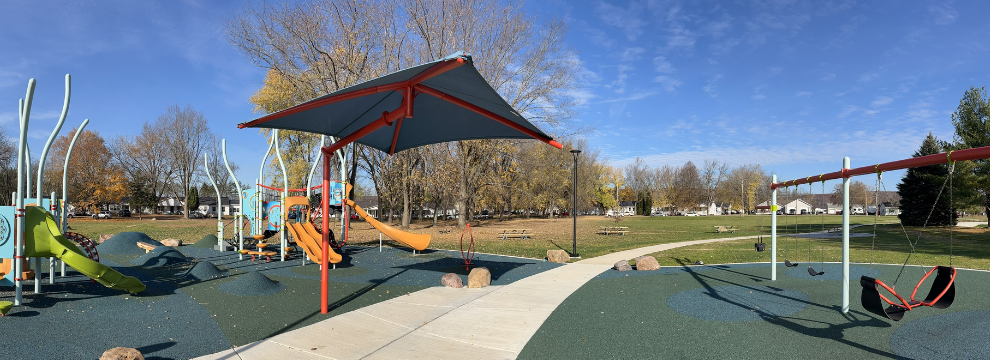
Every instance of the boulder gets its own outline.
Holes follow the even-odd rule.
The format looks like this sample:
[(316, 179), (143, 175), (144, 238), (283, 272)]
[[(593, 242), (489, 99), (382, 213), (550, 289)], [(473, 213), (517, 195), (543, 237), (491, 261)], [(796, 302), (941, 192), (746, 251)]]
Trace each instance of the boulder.
[(565, 263), (570, 260), (570, 255), (566, 251), (557, 249), (558, 250), (547, 250), (547, 260), (551, 262), (558, 263)]
[(620, 271), (631, 271), (632, 269), (627, 260), (622, 260), (620, 261), (615, 263), (613, 267), (615, 270)]
[(103, 234), (98, 238), (97, 243), (100, 244), (114, 236), (114, 234)]
[(463, 284), (462, 280), (457, 274), (453, 273), (446, 273), (442, 278), (440, 283), (444, 286), (454, 288), (462, 288)]
[(179, 239), (166, 239), (161, 241), (161, 243), (165, 246), (173, 247), (177, 247), (182, 245), (182, 241)]
[(491, 273), (487, 268), (483, 267), (478, 267), (471, 270), (468, 276), (468, 288), (481, 288), (489, 286), (491, 283)]
[(660, 268), (658, 261), (654, 257), (646, 255), (647, 256), (642, 256), (635, 258), (635, 262), (637, 271), (641, 271), (656, 270)]
[(100, 360), (144, 360), (144, 358), (140, 351), (133, 348), (118, 347), (110, 349), (104, 352), (100, 358)]

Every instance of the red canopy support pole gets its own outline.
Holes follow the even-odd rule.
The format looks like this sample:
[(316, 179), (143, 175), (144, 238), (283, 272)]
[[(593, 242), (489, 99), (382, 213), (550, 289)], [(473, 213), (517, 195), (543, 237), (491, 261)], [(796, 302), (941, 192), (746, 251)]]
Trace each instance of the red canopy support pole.
[(489, 111), (468, 102), (445, 93), (441, 91), (418, 83), (414, 88), (418, 92), (427, 94), (467, 109), (510, 127), (514, 129), (557, 148), (562, 150), (562, 145), (551, 138), (543, 136), (532, 130)]
[(322, 235), (321, 275), (321, 314), (328, 314), (328, 272), (329, 240), (330, 230), (328, 212), (329, 214), (329, 197), (330, 193), (329, 189), (330, 175), (331, 171), (330, 167), (329, 156), (323, 156), (323, 185), (321, 200), (322, 219), (321, 223)]
[(323, 148), (324, 157), (332, 156), (335, 151), (367, 135), (384, 126), (390, 126), (396, 120), (403, 117), (405, 114), (405, 109), (404, 105), (400, 105), (397, 109), (391, 112), (387, 112), (383, 113), (382, 117), (374, 121), (357, 131), (337, 141), (329, 146)]

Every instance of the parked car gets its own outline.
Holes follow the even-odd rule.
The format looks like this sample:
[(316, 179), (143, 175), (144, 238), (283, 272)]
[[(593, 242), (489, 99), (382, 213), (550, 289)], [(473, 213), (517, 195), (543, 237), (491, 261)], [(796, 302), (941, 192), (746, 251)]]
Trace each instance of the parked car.
[(101, 211), (101, 212), (93, 214), (92, 217), (94, 219), (111, 219), (112, 217), (111, 213), (108, 211)]
[(660, 212), (659, 213), (655, 213), (651, 214), (651, 216), (658, 217), (666, 217), (667, 215), (667, 214)]
[(204, 216), (201, 212), (195, 211), (193, 212), (191, 212), (189, 216), (190, 219), (200, 219), (204, 218)]
[(131, 217), (131, 212), (128, 210), (121, 210), (118, 212), (118, 216), (121, 217)]
[(697, 216), (701, 216), (697, 213), (693, 212), (687, 212), (689, 213), (685, 213), (684, 216), (694, 217)]

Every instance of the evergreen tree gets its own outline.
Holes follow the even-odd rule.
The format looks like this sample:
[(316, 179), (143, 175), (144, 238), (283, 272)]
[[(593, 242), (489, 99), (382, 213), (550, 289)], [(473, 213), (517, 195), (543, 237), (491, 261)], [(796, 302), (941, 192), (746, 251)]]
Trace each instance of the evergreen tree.
[(129, 187), (130, 205), (132, 209), (137, 213), (139, 219), (143, 218), (144, 209), (150, 209), (154, 210), (158, 202), (158, 200), (153, 191), (150, 190), (149, 181), (146, 177), (138, 176), (131, 182)]
[(188, 195), (187, 214), (197, 210), (200, 206), (198, 193), (199, 191), (194, 187), (192, 187)]
[[(950, 208), (949, 190), (947, 184), (945, 190), (941, 189), (948, 175), (948, 164), (939, 164), (908, 169), (905, 176), (897, 187), (898, 193), (901, 197), (901, 213), (899, 217), (903, 224), (907, 226), (924, 226), (927, 219), (927, 225), (941, 226), (955, 224), (957, 216), (955, 209)], [(940, 143), (930, 132), (914, 156), (917, 157), (942, 153), (947, 144)]]
[(650, 216), (652, 212), (653, 203), (652, 196), (649, 192), (645, 192), (644, 195), (643, 215), (646, 216)]
[[(971, 87), (964, 95), (956, 111), (952, 115), (952, 122), (955, 128), (955, 138), (958, 148), (972, 148), (990, 146), (990, 100), (984, 88)], [(984, 211), (990, 212), (990, 160), (983, 159), (967, 162), (966, 169), (956, 169), (966, 177), (967, 185), (963, 188), (970, 189), (971, 195), (967, 204), (981, 206)]]

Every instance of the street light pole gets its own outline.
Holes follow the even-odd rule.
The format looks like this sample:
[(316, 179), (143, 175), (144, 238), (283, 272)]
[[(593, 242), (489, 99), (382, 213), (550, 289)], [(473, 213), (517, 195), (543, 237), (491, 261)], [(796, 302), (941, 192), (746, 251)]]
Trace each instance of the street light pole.
[(582, 150), (575, 149), (570, 151), (573, 155), (574, 162), (573, 165), (572, 198), (572, 207), (573, 229), (573, 246), (572, 250), (571, 257), (575, 258), (579, 257), (576, 248), (576, 214), (577, 216), (576, 207), (577, 199), (576, 195), (577, 183), (577, 166), (578, 156)]

